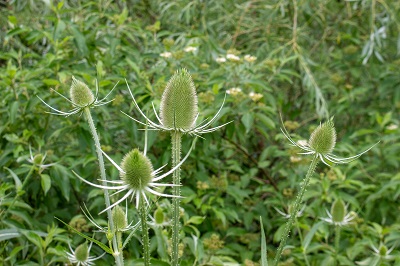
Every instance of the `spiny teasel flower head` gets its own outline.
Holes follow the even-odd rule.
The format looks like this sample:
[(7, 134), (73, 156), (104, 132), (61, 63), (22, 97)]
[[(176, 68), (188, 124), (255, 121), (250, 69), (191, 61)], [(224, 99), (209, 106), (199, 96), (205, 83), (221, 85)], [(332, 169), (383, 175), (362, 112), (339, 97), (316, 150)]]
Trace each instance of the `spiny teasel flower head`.
[(337, 137), (336, 132), (333, 121), (333, 117), (327, 121), (322, 124), (319, 125), (312, 133), (308, 142), (309, 146), (316, 152), (322, 154), (328, 154), (332, 152), (335, 146)]
[(48, 113), (56, 115), (66, 116), (67, 117), (71, 115), (79, 113), (80, 114), (86, 109), (101, 106), (107, 104), (113, 100), (106, 101), (106, 99), (116, 87), (118, 83), (112, 89), (103, 99), (99, 100), (98, 97), (99, 90), (97, 80), (96, 81), (96, 91), (94, 95), (93, 93), (85, 83), (79, 80), (72, 76), (72, 83), (70, 89), (70, 99), (61, 94), (55, 90), (53, 90), (54, 92), (63, 98), (71, 104), (74, 108), (66, 112), (59, 110), (51, 106), (38, 96), (39, 100), (41, 101), (48, 107), (53, 111)]
[(113, 209), (112, 214), (114, 225), (117, 231), (119, 231), (123, 230), (128, 227), (128, 223), (126, 214), (123, 209), (119, 206), (118, 205)]
[(68, 258), (70, 262), (77, 265), (78, 266), (82, 265), (83, 266), (89, 266), (94, 265), (94, 261), (95, 261), (101, 258), (105, 253), (97, 257), (91, 256), (90, 257), (90, 252), (93, 242), (91, 242), (89, 246), (88, 246), (87, 242), (84, 242), (84, 243), (78, 246), (75, 250), (75, 251), (71, 248), (70, 244), (68, 244), (69, 246), (70, 252), (66, 252)]
[(88, 250), (88, 245), (86, 241), (84, 243), (78, 246), (75, 250), (75, 254), (76, 260), (80, 262), (84, 262), (88, 259), (89, 255)]
[(343, 201), (344, 200), (338, 199), (332, 204), (331, 209), (332, 221), (336, 223), (340, 223), (343, 222), (347, 213), (347, 209)]
[(34, 156), (31, 148), (29, 145), (30, 156), (28, 160), (27, 158), (27, 161), (34, 165), (39, 173), (40, 173), (47, 168), (51, 166), (55, 165), (55, 163), (45, 164), (44, 163), (46, 159), (47, 153), (43, 154), (42, 153), (38, 153), (35, 155)]
[(148, 206), (150, 204), (146, 194), (151, 194), (166, 197), (177, 197), (175, 196), (162, 193), (156, 190), (158, 187), (177, 186), (173, 184), (166, 184), (157, 182), (171, 174), (185, 162), (193, 148), (196, 141), (193, 141), (188, 153), (181, 161), (170, 170), (164, 174), (158, 175), (166, 165), (154, 170), (150, 160), (146, 157), (146, 153), (142, 153), (137, 149), (130, 151), (123, 159), (121, 165), (119, 165), (104, 152), (102, 152), (107, 159), (117, 168), (120, 173), (121, 180), (100, 180), (112, 185), (100, 185), (89, 182), (74, 172), (73, 173), (82, 181), (94, 187), (109, 190), (118, 190), (112, 195), (124, 192), (126, 193), (118, 200), (99, 213), (100, 214), (116, 206), (123, 201), (130, 198), (132, 201), (136, 196), (136, 208), (139, 208), (139, 204), (143, 199)]
[(131, 116), (125, 113), (124, 114), (136, 122), (147, 127), (152, 130), (158, 130), (178, 132), (198, 136), (202, 134), (213, 132), (231, 122), (229, 122), (222, 125), (210, 128), (211, 124), (217, 119), (223, 107), (225, 101), (225, 97), (221, 106), (212, 119), (206, 119), (198, 124), (196, 121), (200, 115), (198, 109), (198, 101), (195, 86), (189, 72), (185, 69), (181, 69), (175, 73), (169, 81), (163, 93), (160, 106), (160, 115), (159, 115), (153, 103), (153, 110), (158, 122), (155, 122), (148, 118), (140, 108), (127, 82), (128, 88), (136, 108), (146, 121), (142, 122)]
[(319, 125), (312, 133), (310, 137), (308, 142), (299, 141), (295, 141), (291, 138), (289, 133), (286, 129), (283, 121), (281, 117), (282, 126), (281, 131), (286, 138), (288, 139), (292, 146), (295, 146), (303, 151), (298, 154), (309, 155), (313, 155), (321, 160), (325, 165), (330, 166), (333, 164), (342, 164), (349, 163), (355, 160), (378, 144), (378, 142), (366, 150), (356, 155), (345, 158), (341, 158), (332, 153), (333, 150), (336, 144), (336, 132), (333, 121), (333, 117), (324, 123)]
[(327, 209), (326, 212), (328, 216), (327, 218), (319, 218), (324, 221), (337, 226), (344, 226), (352, 223), (352, 222), (357, 216), (357, 214), (353, 212), (347, 212), (347, 207), (343, 201), (344, 200), (338, 199), (336, 200), (335, 200), (331, 207), (331, 211), (330, 213)]
[(78, 80), (74, 77), (72, 77), (72, 84), (70, 89), (70, 93), (71, 101), (78, 106), (83, 107), (91, 105), (95, 101), (95, 97), (94, 95), (87, 85), (83, 82), (79, 80)]
[(160, 108), (160, 116), (162, 124), (166, 127), (171, 128), (176, 128), (186, 130), (191, 129), (196, 120), (196, 117), (198, 113), (198, 102), (195, 85), (194, 84), (191, 76), (186, 69), (181, 69), (176, 72), (169, 81), (163, 93)]
[(145, 188), (153, 178), (152, 173), (154, 171), (151, 163), (149, 159), (142, 153), (137, 149), (135, 149), (130, 152), (126, 154), (122, 161), (121, 166), (122, 172), (120, 172), (121, 178), (127, 184), (133, 189), (140, 190)]

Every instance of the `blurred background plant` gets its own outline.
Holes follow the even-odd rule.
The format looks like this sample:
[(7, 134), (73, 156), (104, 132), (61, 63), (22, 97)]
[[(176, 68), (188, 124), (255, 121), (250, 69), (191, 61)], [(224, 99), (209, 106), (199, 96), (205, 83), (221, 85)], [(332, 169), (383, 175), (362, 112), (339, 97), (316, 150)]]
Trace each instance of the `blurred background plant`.
[[(309, 161), (298, 156), (296, 149), (289, 149), (279, 129), (279, 111), (283, 114), (285, 125), (292, 136), (307, 136), (322, 119), (334, 114), (339, 142), (334, 152), (346, 157), (381, 139), (380, 144), (355, 162), (331, 168), (320, 164), (305, 195), (307, 206), (297, 221), (282, 259), (284, 265), (333, 265), (335, 261), (335, 229), (320, 220), (338, 197), (357, 215), (348, 226), (340, 228), (339, 264), (394, 265), (400, 262), (399, 242), (400, 152), (399, 116), (400, 102), (400, 20), (400, 2), (391, 0), (335, 1), (288, 0), (272, 1), (169, 1), (100, 0), (40, 1), (10, 0), (0, 2), (0, 111), (1, 115), (0, 134), (0, 260), (3, 265), (46, 265), (56, 262), (67, 262), (68, 238), (73, 238), (71, 246), (76, 247), (84, 241), (81, 237), (75, 236), (53, 217), (58, 217), (92, 236), (95, 227), (82, 217), (81, 203), (85, 201), (92, 214), (104, 209), (102, 191), (88, 187), (71, 175), (72, 168), (89, 181), (97, 180), (99, 172), (89, 130), (83, 118), (67, 119), (48, 115), (36, 95), (60, 110), (69, 110), (70, 106), (54, 93), (50, 87), (67, 96), (72, 74), (94, 88), (95, 79), (99, 79), (100, 95), (105, 95), (119, 81), (112, 104), (96, 110), (93, 115), (105, 151), (117, 162), (133, 147), (141, 147), (144, 136), (129, 118), (121, 114), (120, 110), (138, 118), (124, 80), (128, 80), (139, 105), (151, 115), (152, 100), (157, 108), (167, 81), (178, 68), (186, 67), (192, 75), (198, 92), (201, 120), (215, 114), (215, 103), (221, 103), (225, 93), (229, 94), (218, 124), (235, 121), (200, 141), (183, 167), (182, 208), (182, 265), (257, 265), (261, 259), (259, 215), (263, 217), (269, 256), (275, 253), (285, 222), (275, 208), (287, 213), (289, 203), (293, 201)], [(163, 199), (158, 204), (150, 236), (153, 265), (167, 265), (171, 214), (171, 203)], [(151, 132), (149, 136), (149, 153), (155, 169), (171, 161), (169, 135), (162, 132)], [(134, 236), (127, 245), (126, 263), (140, 261), (140, 236)], [(114, 259), (107, 254), (95, 262), (99, 265), (109, 265)], [(128, 210), (129, 221), (136, 219), (136, 209), (131, 205)], [(101, 256), (102, 250), (93, 244), (90, 256)], [(108, 175), (116, 179), (119, 173), (110, 166)], [(191, 139), (183, 137), (183, 146), (189, 147)], [(97, 223), (107, 226), (106, 221), (95, 217)], [(39, 154), (46, 159), (38, 164)], [(107, 242), (97, 234), (98, 241)]]

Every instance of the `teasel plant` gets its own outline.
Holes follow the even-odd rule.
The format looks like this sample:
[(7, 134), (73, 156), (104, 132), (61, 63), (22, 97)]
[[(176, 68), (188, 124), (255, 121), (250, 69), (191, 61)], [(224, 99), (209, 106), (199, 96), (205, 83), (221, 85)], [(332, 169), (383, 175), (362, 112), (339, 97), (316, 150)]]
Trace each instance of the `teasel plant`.
[(179, 264), (179, 237), (180, 225), (179, 221), (180, 213), (180, 188), (181, 182), (180, 167), (176, 168), (181, 163), (181, 151), (182, 135), (189, 135), (199, 137), (203, 134), (214, 132), (229, 123), (218, 126), (210, 127), (218, 118), (224, 105), (225, 97), (221, 106), (214, 116), (210, 119), (197, 123), (200, 114), (198, 110), (198, 102), (195, 85), (189, 72), (183, 68), (175, 73), (168, 82), (162, 95), (159, 114), (157, 112), (153, 103), (153, 109), (157, 122), (152, 121), (140, 108), (127, 82), (127, 85), (135, 107), (146, 122), (142, 122), (125, 113), (124, 114), (143, 126), (148, 126), (150, 130), (156, 130), (167, 131), (171, 133), (172, 159), (172, 166), (176, 169), (173, 174), (173, 196), (172, 203), (173, 207), (172, 212), (172, 230), (171, 265), (175, 266)]
[(320, 161), (324, 164), (330, 167), (335, 164), (344, 164), (349, 163), (355, 160), (378, 144), (379, 142), (362, 152), (356, 155), (345, 158), (342, 158), (332, 153), (336, 144), (337, 136), (333, 120), (333, 116), (325, 122), (321, 124), (312, 132), (307, 143), (295, 142), (287, 131), (281, 117), (282, 126), (281, 131), (291, 145), (300, 149), (304, 152), (298, 153), (304, 155), (311, 155), (312, 159), (305, 177), (302, 182), (300, 190), (297, 195), (291, 211), (290, 216), (285, 226), (276, 254), (273, 265), (277, 266), (294, 222), (299, 211), (306, 189), (308, 186), (311, 178), (314, 173), (318, 163)]
[[(58, 115), (68, 117), (75, 114), (83, 115), (87, 121), (93, 138), (99, 163), (101, 182), (103, 185), (107, 185), (106, 181), (107, 181), (104, 161), (101, 149), (100, 140), (91, 113), (92, 108), (103, 106), (113, 100), (107, 101), (108, 97), (118, 84), (118, 82), (113, 88), (103, 99), (99, 99), (99, 87), (96, 79), (96, 90), (95, 95), (85, 83), (72, 76), (72, 84), (70, 88), (70, 99), (53, 89), (53, 91), (72, 105), (72, 109), (68, 111), (61, 111), (51, 106), (38, 96), (39, 100), (43, 102), (51, 110), (50, 114)], [(110, 196), (107, 190), (105, 190), (104, 195), (107, 212), (108, 221), (110, 230), (112, 234), (111, 238), (113, 254), (117, 266), (123, 266), (123, 259), (122, 254), (117, 252), (118, 251), (117, 238), (116, 239), (114, 224), (110, 207)]]
[[(147, 217), (150, 204), (147, 194), (151, 194), (162, 197), (170, 197), (175, 198), (180, 196), (166, 194), (155, 190), (159, 187), (175, 187), (181, 185), (159, 183), (159, 181), (175, 172), (185, 161), (189, 156), (194, 146), (196, 139), (193, 142), (188, 154), (176, 165), (170, 170), (164, 174), (160, 174), (165, 165), (155, 170), (152, 164), (146, 155), (147, 145), (147, 138), (146, 136), (144, 152), (140, 152), (138, 149), (134, 149), (125, 155), (120, 166), (113, 159), (103, 152), (104, 156), (116, 167), (120, 174), (120, 180), (106, 181), (107, 185), (101, 185), (95, 184), (86, 180), (74, 172), (75, 175), (82, 181), (94, 187), (106, 190), (117, 190), (111, 196), (118, 194), (124, 194), (121, 198), (100, 212), (100, 214), (105, 212), (113, 208), (113, 218), (115, 226), (117, 230), (117, 238), (118, 252), (121, 253), (125, 244), (123, 245), (120, 233), (131, 226), (127, 226), (126, 215), (118, 205), (123, 201), (127, 199), (133, 200), (135, 197), (135, 205), (139, 213), (142, 234), (143, 256), (145, 266), (150, 265), (150, 243)], [(100, 229), (104, 231), (105, 229)]]
[(347, 212), (347, 206), (342, 199), (339, 198), (334, 201), (331, 207), (331, 211), (326, 210), (326, 212), (328, 216), (327, 218), (319, 218), (322, 220), (326, 222), (335, 226), (335, 256), (336, 264), (339, 265), (338, 256), (339, 256), (341, 227), (344, 226), (351, 224), (353, 220), (357, 217), (356, 213), (352, 212)]

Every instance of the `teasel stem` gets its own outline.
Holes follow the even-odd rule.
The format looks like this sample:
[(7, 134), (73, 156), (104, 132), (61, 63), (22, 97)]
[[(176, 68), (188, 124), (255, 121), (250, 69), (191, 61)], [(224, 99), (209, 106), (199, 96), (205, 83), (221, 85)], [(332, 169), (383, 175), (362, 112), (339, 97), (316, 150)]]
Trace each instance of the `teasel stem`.
[[(102, 184), (103, 186), (107, 186), (106, 180), (105, 166), (102, 153), (99, 139), (89, 107), (85, 107), (84, 110), (84, 114), (89, 124), (90, 130), (92, 134), (95, 143), (96, 151), (99, 163), (101, 179), (103, 181)], [(104, 193), (105, 202), (107, 210), (108, 222), (110, 229), (113, 235), (112, 243), (113, 247), (115, 261), (117, 266), (123, 266), (123, 257), (122, 250), (119, 250), (117, 242), (117, 238), (116, 234), (113, 220), (111, 210), (109, 207), (110, 205), (110, 198), (108, 190), (103, 189)]]
[(297, 196), (291, 213), (289, 219), (286, 224), (283, 234), (281, 238), (280, 244), (277, 251), (274, 262), (273, 266), (277, 266), (279, 261), (288, 237), (290, 233), (292, 227), (295, 220), (301, 204), (304, 194), (312, 176), (315, 170), (319, 160), (317, 155), (314, 155), (305, 178), (304, 179), (302, 183), (301, 188)]
[[(180, 225), (179, 221), (180, 213), (180, 186), (181, 182), (180, 177), (180, 167), (174, 171), (173, 176), (173, 184), (177, 185), (173, 187), (173, 196), (177, 196), (172, 199), (173, 204), (172, 219), (172, 241), (171, 266), (179, 266), (179, 237)], [(173, 131), (171, 135), (172, 149), (172, 167), (175, 167), (180, 162), (181, 158), (181, 140), (182, 134), (178, 131)]]
[(140, 197), (140, 201), (139, 212), (141, 222), (142, 234), (143, 255), (144, 263), (145, 266), (149, 266), (150, 264), (150, 245), (148, 229), (147, 216), (146, 203), (144, 197)]
[(341, 229), (339, 225), (335, 225), (335, 255), (336, 265), (339, 265), (338, 259), (340, 243), (340, 237)]

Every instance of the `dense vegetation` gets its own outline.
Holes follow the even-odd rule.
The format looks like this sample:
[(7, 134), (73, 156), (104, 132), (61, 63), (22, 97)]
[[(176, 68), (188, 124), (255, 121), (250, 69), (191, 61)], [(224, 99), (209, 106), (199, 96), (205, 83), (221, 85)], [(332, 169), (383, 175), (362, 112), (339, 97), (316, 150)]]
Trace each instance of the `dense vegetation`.
[[(329, 167), (320, 162), (305, 194), (302, 215), (297, 218), (281, 259), (281, 265), (400, 265), (400, 129), (400, 2), (395, 0), (315, 1), (310, 0), (238, 1), (170, 1), (102, 0), (36, 1), (13, 0), (0, 2), (0, 265), (47, 265), (67, 263), (68, 242), (74, 249), (85, 240), (54, 217), (65, 222), (77, 230), (107, 245), (107, 239), (82, 213), (86, 206), (98, 224), (107, 226), (106, 214), (97, 215), (105, 208), (103, 190), (91, 187), (77, 178), (72, 170), (91, 182), (96, 182), (100, 175), (95, 146), (85, 117), (77, 114), (66, 117), (47, 114), (50, 110), (37, 96), (53, 107), (63, 111), (72, 110), (71, 104), (55, 92), (68, 97), (73, 76), (87, 84), (95, 92), (97, 79), (101, 99), (118, 83), (109, 97), (109, 104), (91, 109), (103, 150), (117, 163), (133, 148), (143, 149), (145, 136), (142, 125), (135, 122), (120, 111), (144, 122), (130, 96), (127, 83), (143, 111), (153, 119), (152, 102), (158, 111), (164, 87), (177, 69), (186, 68), (191, 73), (198, 93), (200, 121), (213, 116), (228, 95), (215, 126), (233, 121), (218, 131), (203, 135), (182, 167), (181, 242), (181, 265), (259, 265), (261, 257), (260, 215), (265, 231), (269, 260), (274, 257), (286, 222), (285, 215), (296, 196), (311, 160), (290, 144), (281, 131), (281, 115), (285, 126), (295, 141), (306, 139), (319, 123), (333, 116), (338, 138), (334, 153), (344, 157), (355, 155), (380, 141), (378, 145), (354, 162)], [(149, 224), (152, 265), (168, 265), (171, 228), (171, 199), (162, 197), (152, 197), (149, 215), (163, 218)], [(148, 138), (148, 156), (156, 169), (167, 163), (171, 169), (171, 147), (169, 133), (150, 130)], [(340, 239), (336, 235), (339, 227), (326, 222), (333, 203), (343, 201), (351, 219), (340, 227)], [(124, 251), (126, 266), (142, 262), (140, 229), (132, 237)], [(128, 220), (136, 224), (139, 218), (135, 204), (128, 203)], [(118, 170), (106, 161), (107, 176), (111, 179), (119, 179)], [(181, 154), (186, 156), (193, 138), (184, 135)], [(106, 253), (95, 265), (112, 265), (113, 257)], [(99, 256), (104, 252), (94, 243), (90, 256)], [(121, 197), (116, 194), (113, 203)]]

